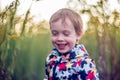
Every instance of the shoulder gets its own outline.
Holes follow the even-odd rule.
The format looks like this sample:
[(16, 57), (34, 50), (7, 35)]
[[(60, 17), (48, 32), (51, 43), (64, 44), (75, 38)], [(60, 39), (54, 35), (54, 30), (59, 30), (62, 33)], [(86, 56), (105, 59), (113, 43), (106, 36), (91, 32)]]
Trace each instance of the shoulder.
[[(89, 57), (83, 57), (85, 58), (81, 59), (82, 63), (81, 66), (84, 66), (82, 67), (89, 69), (97, 67), (94, 65), (96, 65), (94, 59), (93, 59), (88, 56)], [(87, 67), (86, 68), (86, 66), (87, 66)]]
[(88, 53), (84, 45), (83, 44), (79, 44), (78, 47), (83, 51), (87, 53)]
[(89, 55), (86, 49), (83, 44), (77, 44), (72, 51), (74, 54), (76, 59), (77, 58), (82, 58), (89, 57)]
[(48, 60), (54, 58), (55, 56), (59, 56), (58, 55), (57, 51), (53, 49), (47, 56), (46, 60)]
[(80, 61), (81, 65), (80, 63), (81, 68), (85, 69), (86, 70), (92, 70), (90, 69), (95, 68), (95, 63), (94, 59), (92, 59), (86, 49), (83, 44), (82, 44), (75, 46), (75, 50), (74, 48), (75, 53), (75, 57), (78, 62)]
[(54, 49), (49, 53), (51, 54), (48, 54), (47, 58), (46, 56), (46, 65), (48, 65), (52, 63), (54, 63), (59, 60), (59, 56), (58, 52)]
[(77, 55), (78, 59), (80, 55), (81, 57), (82, 55), (81, 60), (82, 62), (88, 65), (95, 65), (95, 63), (94, 59), (91, 58), (88, 52), (83, 44), (81, 44), (77, 46), (80, 48), (81, 53)]
[[(93, 59), (89, 58), (84, 58), (81, 63), (81, 65), (84, 72), (85, 70), (85, 74), (87, 74), (86, 78), (91, 80), (95, 80), (93, 79), (98, 80), (99, 80), (98, 75), (98, 73), (95, 62)], [(80, 72), (81, 72), (81, 71), (80, 70)]]

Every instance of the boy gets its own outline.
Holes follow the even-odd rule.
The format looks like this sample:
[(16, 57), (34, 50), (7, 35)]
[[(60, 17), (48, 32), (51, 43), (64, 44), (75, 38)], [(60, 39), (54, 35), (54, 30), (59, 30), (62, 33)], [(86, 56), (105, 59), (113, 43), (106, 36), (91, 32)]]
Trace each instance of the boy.
[(55, 48), (52, 51), (48, 56), (47, 58), (45, 68), (46, 66), (46, 71), (47, 79), (50, 80), (99, 80), (98, 78), (98, 74), (96, 70), (96, 67), (94, 61), (90, 57), (83, 45), (79, 45), (78, 42), (81, 37), (83, 33), (83, 26), (81, 18), (79, 14), (72, 10), (71, 9), (63, 8), (54, 13), (51, 17), (49, 22), (50, 26), (50, 28), (52, 35), (52, 43)]

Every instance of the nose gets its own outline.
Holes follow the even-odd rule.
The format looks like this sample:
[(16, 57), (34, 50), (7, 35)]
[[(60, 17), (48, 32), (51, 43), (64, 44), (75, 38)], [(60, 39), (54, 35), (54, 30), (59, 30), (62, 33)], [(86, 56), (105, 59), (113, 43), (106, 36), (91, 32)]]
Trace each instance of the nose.
[(59, 41), (63, 41), (64, 40), (64, 36), (60, 35), (58, 35), (57, 40)]

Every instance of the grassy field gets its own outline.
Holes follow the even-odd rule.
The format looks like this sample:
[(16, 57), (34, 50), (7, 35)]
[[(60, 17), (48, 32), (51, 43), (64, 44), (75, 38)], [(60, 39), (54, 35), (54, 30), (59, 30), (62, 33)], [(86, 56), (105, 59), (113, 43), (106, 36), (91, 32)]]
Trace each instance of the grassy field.
[(17, 58), (16, 61), (16, 65), (15, 65), (16, 67), (14, 73), (15, 71), (14, 76), (15, 74), (15, 80), (34, 80), (32, 79), (37, 80), (42, 80), (45, 74), (45, 72), (43, 71), (45, 71), (44, 67), (45, 59), (47, 55), (50, 51), (52, 46), (51, 45), (50, 38), (48, 37), (51, 37), (47, 34), (42, 34), (35, 36), (31, 38), (26, 38), (19, 41), (18, 42), (18, 52), (16, 58)]

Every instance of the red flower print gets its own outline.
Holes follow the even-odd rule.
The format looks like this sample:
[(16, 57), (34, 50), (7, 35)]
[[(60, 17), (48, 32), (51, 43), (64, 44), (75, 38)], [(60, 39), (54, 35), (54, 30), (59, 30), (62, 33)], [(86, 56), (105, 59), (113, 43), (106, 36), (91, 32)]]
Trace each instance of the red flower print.
[(92, 72), (88, 72), (87, 80), (90, 79), (88, 80), (93, 80), (95, 78), (93, 70)]
[(59, 71), (62, 70), (66, 70), (66, 66), (64, 62), (58, 65), (59, 69)]
[(52, 67), (55, 63), (55, 61), (51, 61), (49, 65), (50, 67), (51, 69)]
[(50, 77), (49, 80), (52, 80), (52, 77)]
[(80, 67), (81, 63), (81, 60), (76, 62), (75, 61), (74, 66), (75, 66), (79, 65)]

